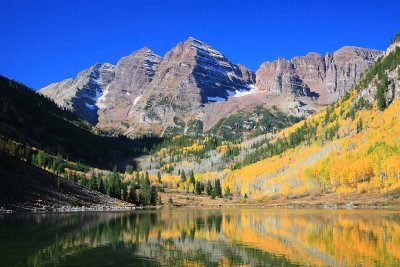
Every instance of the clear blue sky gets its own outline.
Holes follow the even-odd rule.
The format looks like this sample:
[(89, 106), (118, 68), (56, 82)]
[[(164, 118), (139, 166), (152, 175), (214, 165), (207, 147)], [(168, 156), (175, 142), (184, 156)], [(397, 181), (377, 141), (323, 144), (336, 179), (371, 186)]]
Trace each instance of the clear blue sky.
[(263, 61), (275, 59), (279, 57), (290, 58), (296, 55), (303, 55), (310, 51), (322, 53), (335, 50), (345, 45), (351, 45), (385, 50), (390, 40), (400, 28), (400, 1), (379, 0), (315, 1), (242, 1), (206, 0), (166, 1), (80, 0), (0, 0), (0, 22), (1, 28), (0, 51), (0, 74), (20, 81), (36, 89), (40, 88), (52, 82), (75, 76), (79, 71), (97, 62), (108, 62), (115, 63), (122, 57), (146, 45), (162, 56), (180, 41), (192, 36), (210, 44), (219, 50), (235, 63), (242, 63), (255, 71)]

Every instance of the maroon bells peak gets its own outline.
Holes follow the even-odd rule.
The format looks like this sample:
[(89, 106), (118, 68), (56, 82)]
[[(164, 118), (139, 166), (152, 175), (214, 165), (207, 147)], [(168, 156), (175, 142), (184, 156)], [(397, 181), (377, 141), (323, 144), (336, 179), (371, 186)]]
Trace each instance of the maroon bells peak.
[(40, 90), (40, 93), (52, 98), (59, 105), (74, 111), (83, 118), (105, 130), (132, 136), (146, 134), (168, 135), (179, 132), (184, 133), (208, 130), (220, 120), (241, 110), (262, 106), (268, 108), (275, 107), (288, 114), (298, 116), (307, 116), (327, 104), (333, 103), (354, 86), (362, 74), (383, 52), (369, 49), (345, 46), (332, 54), (328, 53), (324, 56), (316, 53), (312, 53), (287, 60), (281, 58), (272, 62), (264, 62), (255, 73), (242, 65), (233, 63), (220, 52), (211, 46), (191, 37), (173, 48), (161, 58), (148, 48), (143, 48), (123, 58), (114, 66), (108, 63), (95, 65), (79, 73), (77, 77), (52, 84)]

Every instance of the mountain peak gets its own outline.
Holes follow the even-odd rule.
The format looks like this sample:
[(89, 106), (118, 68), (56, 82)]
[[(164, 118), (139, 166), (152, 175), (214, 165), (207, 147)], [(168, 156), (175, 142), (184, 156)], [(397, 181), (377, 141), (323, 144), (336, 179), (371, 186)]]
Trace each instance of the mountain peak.
[(131, 56), (135, 56), (139, 55), (144, 56), (154, 56), (161, 57), (154, 52), (154, 51), (147, 47), (144, 47), (138, 50), (133, 51), (128, 57)]
[(190, 36), (183, 42), (198, 43), (205, 44), (205, 43), (196, 38), (195, 38), (191, 36)]

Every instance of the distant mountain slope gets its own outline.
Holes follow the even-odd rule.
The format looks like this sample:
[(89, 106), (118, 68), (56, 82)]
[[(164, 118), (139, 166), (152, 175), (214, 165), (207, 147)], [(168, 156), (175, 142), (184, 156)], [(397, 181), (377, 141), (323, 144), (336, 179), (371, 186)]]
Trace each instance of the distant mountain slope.
[(0, 208), (7, 210), (18, 211), (48, 211), (53, 209), (66, 208), (80, 208), (83, 206), (89, 208), (115, 207), (122, 202), (62, 178), (58, 178), (57, 176), (32, 165), (28, 164), (0, 151)]
[(116, 164), (127, 159), (131, 159), (136, 155), (140, 154), (141, 148), (152, 145), (158, 139), (154, 138), (148, 138), (137, 140), (132, 140), (125, 138), (106, 137), (96, 134), (96, 130), (89, 124), (81, 120), (69, 110), (62, 110), (52, 101), (36, 93), (32, 90), (21, 84), (0, 76), (0, 134), (17, 141), (30, 144), (31, 146), (43, 149), (54, 155), (61, 153), (64, 157), (68, 157), (72, 160), (81, 162), (104, 168), (111, 168)]

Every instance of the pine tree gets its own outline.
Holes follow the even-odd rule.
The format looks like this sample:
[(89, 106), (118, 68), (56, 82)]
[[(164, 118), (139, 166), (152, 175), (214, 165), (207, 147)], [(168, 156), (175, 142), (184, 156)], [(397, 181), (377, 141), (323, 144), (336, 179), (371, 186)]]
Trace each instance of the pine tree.
[(197, 182), (196, 180), (195, 189), (196, 194), (200, 195), (201, 193), (201, 184), (198, 180)]
[(120, 199), (124, 201), (126, 200), (126, 193), (125, 189), (122, 188), (120, 192)]
[(57, 174), (55, 175), (59, 175), (61, 173), (62, 169), (63, 159), (61, 155), (61, 154), (58, 153), (56, 157), (52, 159), (52, 167), (51, 165), (52, 170)]
[(45, 152), (41, 150), (40, 150), (37, 155), (37, 165), (42, 168), (45, 168), (47, 166), (48, 160), (48, 154)]
[(216, 197), (215, 186), (211, 193), (211, 199), (215, 199)]
[(155, 206), (156, 205), (157, 205), (158, 198), (158, 194), (157, 190), (155, 186), (151, 186), (151, 201), (150, 199), (151, 205)]
[(147, 179), (142, 179), (140, 184), (140, 188), (139, 199), (141, 204), (144, 205), (150, 205), (151, 203), (151, 188), (150, 181)]
[(388, 79), (385, 73), (382, 76), (378, 75), (378, 77), (380, 80), (380, 81), (377, 86), (377, 89), (376, 96), (378, 108), (382, 111), (386, 109), (387, 105), (385, 94), (389, 85)]
[(187, 178), (185, 174), (185, 172), (183, 169), (181, 172), (181, 182), (184, 183), (186, 182)]
[(132, 203), (136, 203), (136, 194), (135, 189), (131, 186), (129, 184), (127, 191), (127, 202)]
[(107, 193), (112, 197), (116, 198), (120, 198), (120, 191), (122, 187), (122, 183), (121, 178), (118, 172), (117, 171), (116, 167), (114, 167), (113, 172), (109, 174), (107, 184), (108, 182), (107, 189)]
[(222, 191), (220, 181), (219, 179), (216, 179), (214, 187), (215, 196), (218, 197), (220, 197), (221, 199), (222, 195)]
[(190, 171), (190, 173), (189, 182), (194, 185), (195, 185), (196, 181), (195, 180), (193, 171)]
[(363, 123), (362, 118), (360, 118), (357, 123), (357, 133), (361, 132), (363, 128)]
[(104, 194), (106, 193), (104, 182), (102, 178), (99, 179), (98, 191)]
[(225, 191), (225, 197), (228, 198), (232, 196), (232, 194), (230, 190), (229, 186), (228, 186)]
[(207, 181), (206, 191), (207, 195), (211, 196), (212, 192), (213, 192), (213, 188), (210, 180)]

